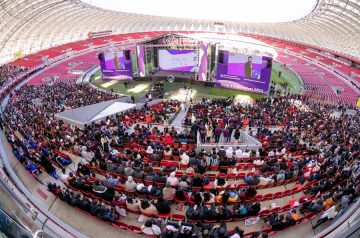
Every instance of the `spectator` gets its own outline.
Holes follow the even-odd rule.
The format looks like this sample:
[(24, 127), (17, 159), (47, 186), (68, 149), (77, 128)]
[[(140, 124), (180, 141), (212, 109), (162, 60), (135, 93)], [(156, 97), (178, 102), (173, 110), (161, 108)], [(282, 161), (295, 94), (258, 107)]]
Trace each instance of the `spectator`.
[(170, 182), (167, 182), (165, 187), (163, 189), (163, 198), (166, 200), (170, 201), (174, 200), (175, 192), (176, 194), (176, 189), (172, 188)]
[(190, 159), (188, 155), (187, 156), (186, 152), (182, 152), (184, 153), (181, 155), (181, 164), (184, 165), (188, 165), (189, 163), (189, 159)]
[(140, 210), (142, 214), (147, 215), (154, 216), (152, 215), (157, 215), (158, 212), (157, 211), (156, 207), (147, 200), (143, 200), (142, 202), (141, 200), (140, 206)]
[(220, 188), (227, 188), (228, 184), (225, 180), (224, 178), (218, 177), (220, 178), (216, 178), (214, 182), (214, 187), (215, 189)]
[(137, 185), (135, 181), (134, 181), (132, 176), (129, 176), (126, 182), (125, 183), (125, 190), (128, 191), (135, 191)]
[(159, 197), (157, 200), (156, 204), (155, 202), (155, 206), (156, 208), (158, 213), (161, 214), (167, 214), (171, 212), (171, 208), (169, 202), (164, 199), (163, 197)]
[(158, 220), (156, 221), (152, 219), (148, 219), (145, 223), (141, 228), (142, 232), (147, 235), (158, 236), (161, 234), (161, 220)]
[(141, 203), (139, 201), (135, 200), (131, 197), (127, 197), (126, 202), (126, 207), (128, 210), (135, 211), (140, 211), (140, 205)]
[(175, 172), (171, 172), (169, 178), (168, 176), (167, 181), (170, 185), (171, 186), (176, 186), (180, 183), (179, 182), (175, 175), (176, 175)]
[(101, 194), (105, 192), (107, 188), (103, 185), (101, 184), (99, 180), (96, 180), (94, 184), (92, 190), (93, 188), (93, 192), (97, 194)]

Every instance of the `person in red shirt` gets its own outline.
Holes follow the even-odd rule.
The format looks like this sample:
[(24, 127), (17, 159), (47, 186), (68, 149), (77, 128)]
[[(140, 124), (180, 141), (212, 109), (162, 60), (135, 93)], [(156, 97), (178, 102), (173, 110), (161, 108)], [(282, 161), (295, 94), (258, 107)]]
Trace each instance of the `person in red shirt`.
[(171, 137), (168, 133), (165, 135), (165, 141), (166, 145), (172, 145), (173, 141), (172, 135)]
[(145, 122), (148, 123), (152, 122), (151, 121), (151, 117), (150, 114), (146, 114), (145, 118)]

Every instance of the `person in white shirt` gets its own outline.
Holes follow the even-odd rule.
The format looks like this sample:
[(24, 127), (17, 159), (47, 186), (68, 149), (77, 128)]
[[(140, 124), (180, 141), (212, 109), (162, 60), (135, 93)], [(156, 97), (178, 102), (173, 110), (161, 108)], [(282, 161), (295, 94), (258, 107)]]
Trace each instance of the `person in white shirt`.
[(240, 147), (237, 147), (237, 148), (235, 152), (237, 160), (238, 159), (242, 158), (243, 154), (242, 149), (241, 151)]
[(230, 148), (226, 149), (226, 156), (228, 159), (232, 158), (233, 155), (233, 151), (234, 152), (232, 147), (228, 147)]
[(275, 181), (270, 177), (266, 177), (262, 175), (259, 176), (260, 182), (261, 184), (265, 185), (273, 183)]
[(259, 159), (260, 155), (259, 149), (257, 149), (255, 155), (257, 159), (258, 157)]
[(249, 150), (247, 148), (242, 154), (242, 158), (250, 158), (251, 155)]
[(172, 171), (167, 179), (167, 183), (171, 184), (169, 185), (172, 186), (176, 186), (180, 183), (179, 182), (178, 178), (175, 176), (176, 174), (174, 170), (173, 173)]
[(316, 225), (313, 227), (315, 228), (327, 221), (330, 220), (331, 220), (336, 217), (339, 212), (340, 208), (340, 206), (335, 206), (335, 205), (331, 207), (322, 214), (318, 220)]
[(161, 224), (161, 220), (157, 220), (156, 222), (151, 219), (149, 219), (144, 223), (146, 224), (142, 225), (141, 229), (144, 234), (152, 236), (159, 236), (161, 233), (161, 227), (160, 229)]
[(281, 152), (281, 156), (282, 155), (286, 154), (286, 148), (284, 148), (286, 147), (282, 148)]
[(258, 160), (254, 160), (253, 163), (254, 164), (258, 166), (262, 166), (264, 164), (264, 160), (260, 159), (256, 159)]
[(108, 138), (104, 136), (100, 138), (102, 139), (100, 140), (102, 145), (102, 149), (104, 150), (104, 145), (107, 141), (108, 143)]
[(146, 151), (147, 154), (153, 154), (153, 148), (150, 146), (149, 145)]
[(61, 180), (67, 183), (68, 181), (68, 179), (69, 175), (67, 174), (66, 173), (65, 167), (64, 169), (63, 167), (62, 172), (60, 176)]
[(192, 114), (191, 117), (191, 123), (194, 124), (196, 120), (196, 118), (194, 114)]
[(189, 163), (189, 156), (185, 153), (187, 152), (182, 152), (184, 153), (180, 156), (181, 160), (181, 164), (186, 165), (190, 164)]
[(275, 154), (273, 150), (272, 150), (268, 152), (268, 156), (274, 156)]
[(91, 162), (94, 156), (93, 152), (89, 152), (88, 153), (87, 148), (88, 147), (84, 146), (83, 145), (81, 155), (87, 162)]

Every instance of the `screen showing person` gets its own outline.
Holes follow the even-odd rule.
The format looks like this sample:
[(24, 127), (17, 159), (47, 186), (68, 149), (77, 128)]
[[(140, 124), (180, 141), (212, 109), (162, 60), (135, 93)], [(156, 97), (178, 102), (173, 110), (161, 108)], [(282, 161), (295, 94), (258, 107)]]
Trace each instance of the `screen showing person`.
[(107, 78), (118, 79), (132, 79), (133, 74), (132, 71), (132, 64), (131, 57), (125, 57), (125, 55), (124, 51), (118, 51), (114, 52), (100, 53), (99, 57), (102, 75)]
[(216, 87), (237, 89), (256, 93), (267, 94), (269, 89), (270, 79), (272, 68), (272, 58), (267, 56), (251, 55), (228, 51), (219, 51), (219, 55), (217, 67), (216, 78)]
[(117, 52), (109, 53), (105, 53), (104, 56), (102, 69), (109, 70), (124, 70), (126, 67), (126, 60), (123, 51), (119, 51)]
[(246, 63), (245, 64), (245, 71), (244, 69), (245, 73), (245, 77), (247, 78), (251, 78), (253, 73), (253, 69), (252, 56), (249, 56)]
[(242, 53), (228, 52), (230, 53), (226, 53), (227, 63), (227, 74), (229, 75), (233, 75), (242, 77), (250, 79), (260, 79), (261, 77), (261, 72), (263, 61), (261, 56), (252, 55), (240, 54)]
[(116, 51), (114, 54), (114, 60), (113, 58), (114, 62), (114, 67), (115, 69), (119, 69), (119, 64), (118, 55)]

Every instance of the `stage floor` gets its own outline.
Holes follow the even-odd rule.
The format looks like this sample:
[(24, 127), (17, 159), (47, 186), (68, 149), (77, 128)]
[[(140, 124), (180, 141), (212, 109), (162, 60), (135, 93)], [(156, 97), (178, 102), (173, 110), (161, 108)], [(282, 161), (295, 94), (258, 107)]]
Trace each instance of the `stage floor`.
[(156, 71), (152, 76), (153, 77), (158, 77), (165, 78), (169, 76), (169, 75), (173, 75), (175, 77), (175, 81), (177, 79), (191, 79), (193, 77), (194, 73), (192, 72), (184, 72), (174, 71), (170, 71), (158, 70), (160, 71)]
[[(153, 81), (150, 80), (146, 81), (145, 80), (137, 81), (132, 80), (130, 81), (126, 81), (132, 84), (132, 87), (125, 87), (124, 84), (125, 81), (120, 81), (112, 80), (111, 81), (99, 79), (91, 82), (98, 87), (107, 90), (113, 89), (116, 92), (129, 95), (133, 95), (137, 103), (153, 86)], [(194, 101), (200, 101), (204, 97), (210, 98), (215, 98), (232, 97), (232, 96), (249, 99), (258, 99), (263, 97), (262, 95), (235, 90), (212, 87), (207, 87), (203, 85), (193, 85), (189, 83), (185, 83), (187, 87), (192, 89), (192, 94), (191, 96)], [(164, 98), (169, 99), (173, 99), (184, 100), (178, 89), (183, 88), (183, 82), (176, 82), (171, 83), (165, 80), (164, 81), (164, 89), (165, 93)]]

